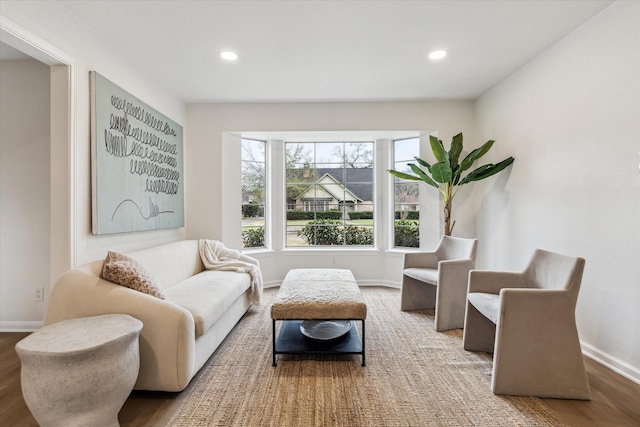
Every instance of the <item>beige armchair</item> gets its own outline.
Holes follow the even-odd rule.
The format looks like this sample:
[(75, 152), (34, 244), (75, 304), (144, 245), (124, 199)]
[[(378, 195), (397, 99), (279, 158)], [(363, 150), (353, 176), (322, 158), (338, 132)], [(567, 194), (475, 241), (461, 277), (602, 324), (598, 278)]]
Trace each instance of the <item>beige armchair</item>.
[(463, 342), (465, 350), (493, 352), (492, 392), (499, 394), (590, 400), (590, 392), (575, 321), (575, 308), (585, 263), (583, 258), (570, 257), (538, 249), (523, 272), (470, 271)]
[(435, 327), (437, 331), (441, 331), (463, 327), (465, 311), (468, 274), (474, 267), (478, 239), (466, 239), (447, 236), (443, 236), (436, 249), (430, 252), (405, 253), (404, 258), (401, 297), (401, 310), (406, 311), (431, 308), (435, 308)]

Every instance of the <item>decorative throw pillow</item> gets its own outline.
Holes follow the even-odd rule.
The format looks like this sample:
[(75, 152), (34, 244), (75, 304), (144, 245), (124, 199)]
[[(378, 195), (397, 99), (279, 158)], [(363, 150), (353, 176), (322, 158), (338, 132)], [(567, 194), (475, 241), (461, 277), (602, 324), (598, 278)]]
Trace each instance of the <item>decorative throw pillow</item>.
[(137, 262), (131, 258), (115, 252), (109, 251), (107, 256), (103, 264), (102, 275), (103, 278), (112, 282), (161, 299), (166, 299), (161, 290), (157, 287), (149, 272)]

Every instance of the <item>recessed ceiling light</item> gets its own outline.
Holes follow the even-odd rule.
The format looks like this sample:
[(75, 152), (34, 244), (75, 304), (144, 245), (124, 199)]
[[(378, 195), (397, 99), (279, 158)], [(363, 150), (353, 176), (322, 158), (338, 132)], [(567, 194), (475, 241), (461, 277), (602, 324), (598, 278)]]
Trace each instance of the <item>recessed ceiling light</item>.
[(429, 58), (435, 60), (444, 58), (447, 54), (448, 53), (444, 50), (437, 50), (435, 51), (434, 51), (429, 54)]
[(233, 61), (237, 59), (238, 57), (238, 55), (234, 52), (229, 51), (225, 51), (220, 54), (220, 56), (221, 58), (228, 61)]

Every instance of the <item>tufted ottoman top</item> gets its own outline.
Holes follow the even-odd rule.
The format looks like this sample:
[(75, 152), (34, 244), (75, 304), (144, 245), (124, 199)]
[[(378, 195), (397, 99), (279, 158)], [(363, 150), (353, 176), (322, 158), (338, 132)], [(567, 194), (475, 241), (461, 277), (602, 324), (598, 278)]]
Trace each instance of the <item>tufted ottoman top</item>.
[(357, 283), (351, 271), (347, 269), (317, 269), (294, 269), (289, 271), (283, 282), (271, 308), (271, 317), (275, 320), (284, 320), (299, 319), (308, 320), (331, 319), (366, 319), (367, 308)]

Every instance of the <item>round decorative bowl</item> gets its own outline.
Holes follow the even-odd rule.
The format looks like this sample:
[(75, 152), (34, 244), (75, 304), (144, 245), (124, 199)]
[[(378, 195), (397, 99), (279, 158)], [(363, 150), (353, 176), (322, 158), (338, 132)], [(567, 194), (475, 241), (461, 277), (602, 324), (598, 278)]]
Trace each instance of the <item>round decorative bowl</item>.
[(306, 320), (301, 323), (300, 328), (301, 333), (308, 338), (319, 341), (330, 341), (339, 339), (345, 336), (352, 329), (352, 321), (348, 320)]

